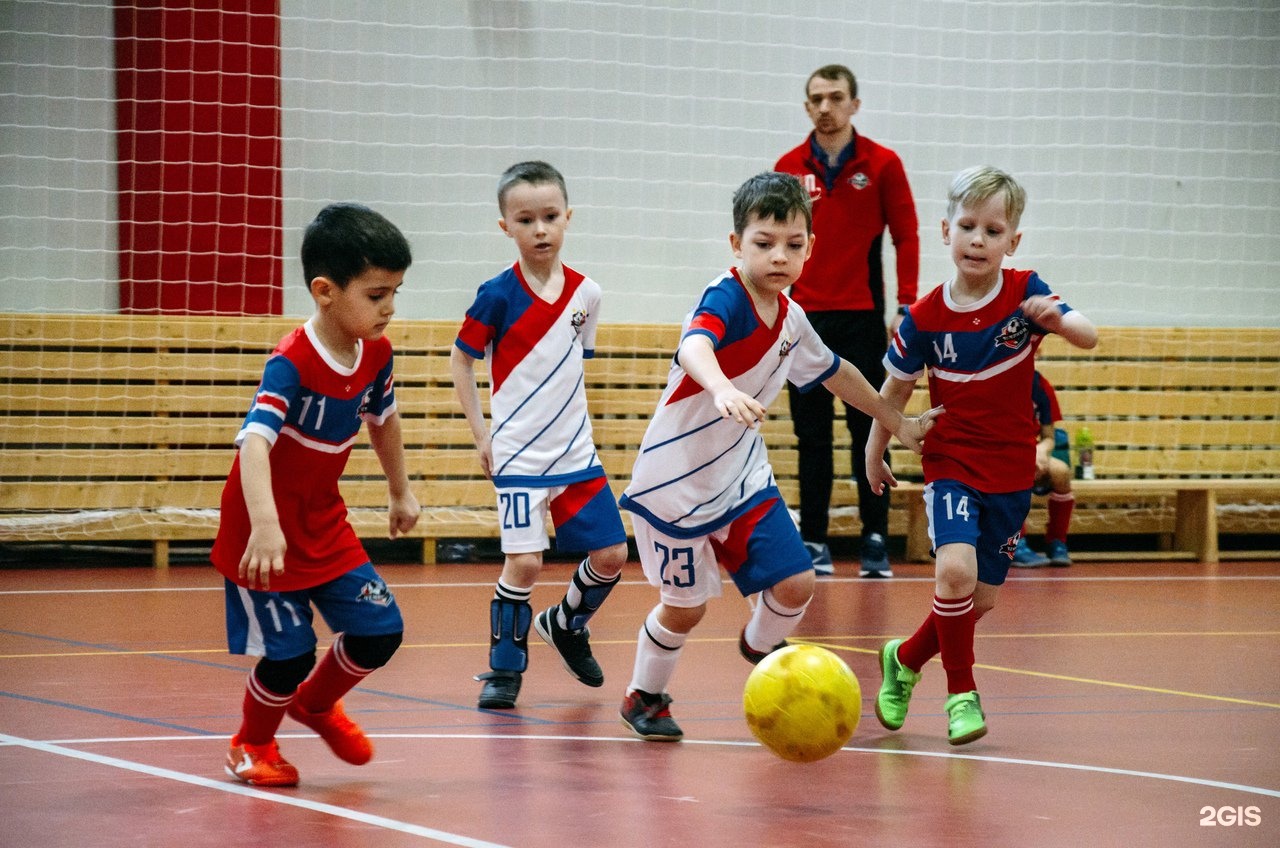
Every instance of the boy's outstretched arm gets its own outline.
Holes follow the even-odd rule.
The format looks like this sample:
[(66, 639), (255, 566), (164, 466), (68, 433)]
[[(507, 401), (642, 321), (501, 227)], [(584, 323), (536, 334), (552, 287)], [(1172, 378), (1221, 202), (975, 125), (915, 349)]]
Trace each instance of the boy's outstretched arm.
[(388, 482), (389, 494), (389, 537), (395, 539), (411, 530), (417, 523), (421, 510), (420, 505), (410, 489), (405, 460), (402, 435), (401, 420), (398, 412), (394, 412), (380, 424), (369, 423), (370, 440)]
[[(865, 464), (868, 481), (873, 491), (878, 494), (883, 493), (885, 483), (896, 488), (897, 481), (884, 457), (890, 438), (890, 432), (878, 418), (873, 422), (865, 448)], [(915, 382), (901, 380), (890, 376), (886, 380), (879, 394), (883, 402), (899, 412), (904, 409), (914, 391)], [(940, 406), (930, 410), (920, 417), (917, 422), (925, 422), (925, 431), (932, 426), (933, 418), (943, 410)], [(919, 448), (913, 448), (917, 454), (921, 452)]]
[(474, 372), (475, 359), (455, 346), (451, 351), (450, 366), (456, 394), (472, 433), (479, 457), (483, 473), (487, 479), (492, 479), (492, 450), (489, 432), (484, 417)]
[(1086, 316), (1075, 310), (1062, 314), (1058, 304), (1046, 297), (1038, 295), (1027, 299), (1021, 305), (1024, 315), (1046, 330), (1060, 335), (1071, 344), (1082, 349), (1092, 349), (1097, 345), (1098, 337), (1096, 327)]
[(917, 418), (907, 418), (902, 413), (909, 391), (901, 403), (893, 403), (894, 399), (877, 392), (853, 365), (842, 359), (836, 373), (822, 384), (842, 400), (869, 415), (886, 430), (885, 446), (890, 434), (895, 435), (907, 447), (917, 454), (921, 453), (924, 435), (932, 427), (934, 418), (944, 411), (941, 407), (930, 409)]
[(268, 590), (271, 574), (284, 574), (284, 555), (287, 544), (280, 524), (273, 491), (270, 460), (271, 443), (261, 435), (250, 432), (245, 436), (239, 451), (241, 486), (250, 523), (250, 535), (238, 569), (239, 577), (251, 588), (258, 584), (263, 591)]
[(710, 337), (698, 333), (686, 336), (681, 342), (677, 352), (677, 360), (681, 367), (700, 385), (712, 395), (715, 404), (723, 418), (731, 418), (740, 423), (754, 427), (763, 420), (767, 410), (758, 400), (736, 388), (720, 367)]

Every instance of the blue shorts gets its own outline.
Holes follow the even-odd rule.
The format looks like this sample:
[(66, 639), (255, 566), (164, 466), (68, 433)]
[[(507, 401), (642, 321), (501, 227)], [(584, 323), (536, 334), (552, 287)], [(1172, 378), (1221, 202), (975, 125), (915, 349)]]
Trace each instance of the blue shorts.
[(793, 575), (812, 569), (812, 562), (785, 504), (775, 490), (774, 497), (768, 497), (730, 523), (705, 536), (686, 538), (668, 535), (650, 525), (640, 515), (633, 518), (633, 528), (641, 564), (648, 581), (659, 588), (663, 602), (675, 607), (694, 607), (721, 595), (721, 568), (728, 572), (743, 597), (765, 590)]
[(925, 507), (933, 550), (945, 544), (958, 543), (968, 544), (975, 547), (979, 582), (997, 586), (1005, 581), (1031, 502), (1031, 490), (998, 494), (987, 494), (954, 480), (944, 479), (927, 484), (924, 493)]
[(251, 590), (225, 579), (225, 606), (229, 653), (261, 657), (273, 660), (285, 660), (314, 651), (318, 641), (313, 626), (313, 604), (332, 632), (364, 636), (388, 635), (403, 632), (404, 626), (400, 610), (386, 584), (369, 562), (335, 579), (311, 588), (286, 592)]
[(555, 529), (557, 550), (568, 552), (590, 552), (626, 542), (627, 536), (616, 500), (604, 476), (556, 487), (546, 488), (501, 487), (496, 490), (501, 526), (501, 548), (507, 554), (542, 552), (549, 547), (550, 541), (546, 528), (548, 514)]

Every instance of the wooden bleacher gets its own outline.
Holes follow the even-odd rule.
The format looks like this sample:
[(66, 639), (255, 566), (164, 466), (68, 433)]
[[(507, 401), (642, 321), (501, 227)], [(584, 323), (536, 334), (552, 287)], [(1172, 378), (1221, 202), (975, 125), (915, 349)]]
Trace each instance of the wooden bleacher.
[[(234, 439), (271, 348), (298, 320), (0, 313), (0, 543), (134, 541), (151, 543), (156, 566), (167, 565), (171, 542), (211, 540)], [(1255, 538), (1280, 533), (1280, 329), (1103, 328), (1098, 349), (1080, 352), (1051, 337), (1040, 352), (1039, 365), (1057, 389), (1069, 430), (1086, 423), (1095, 436), (1097, 481), (1077, 481), (1072, 537), (1154, 535), (1152, 551), (1122, 554), (1129, 559), (1188, 557), (1217, 561), (1223, 533)], [(389, 331), (397, 350), (396, 379), (411, 479), (425, 514), (412, 535), (423, 540), (423, 561), (433, 561), (438, 539), (496, 537), (493, 488), (480, 475), (468, 429), (454, 398), (447, 359), (457, 327), (453, 321), (397, 321)], [(617, 494), (625, 487), (636, 448), (664, 383), (678, 333), (676, 326), (626, 324), (601, 327), (596, 357), (585, 366), (597, 443)], [(386, 537), (386, 488), (375, 456), (364, 440), (353, 451), (342, 487), (356, 530), (366, 538)], [(893, 464), (903, 484), (894, 494), (890, 533), (905, 537), (910, 558), (927, 556), (917, 457), (895, 447)], [(794, 443), (784, 393), (765, 426), (779, 486), (794, 506), (797, 491)], [(856, 493), (849, 481), (848, 432), (838, 424), (837, 483), (833, 506), (832, 533), (857, 534)], [(1032, 533), (1043, 527), (1043, 504), (1036, 504), (1029, 521)], [(924, 409), (927, 394), (921, 386), (911, 408)], [(1232, 555), (1278, 555), (1272, 550), (1245, 550)]]

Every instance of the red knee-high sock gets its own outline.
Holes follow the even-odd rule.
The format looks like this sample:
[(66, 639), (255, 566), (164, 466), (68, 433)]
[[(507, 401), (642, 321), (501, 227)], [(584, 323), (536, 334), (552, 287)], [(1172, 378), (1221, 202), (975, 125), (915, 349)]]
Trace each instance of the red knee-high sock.
[(263, 686), (251, 669), (248, 676), (242, 710), (242, 723), (236, 737), (239, 744), (265, 745), (273, 739), (281, 723), (288, 704), (293, 698), (292, 694), (283, 695), (272, 691)]
[(899, 645), (898, 652), (898, 659), (901, 664), (915, 672), (919, 672), (928, 661), (939, 653), (939, 641), (936, 628), (936, 613), (932, 610), (914, 634)]
[(295, 697), (299, 706), (308, 713), (325, 713), (346, 693), (373, 671), (354, 664), (346, 653), (341, 634), (334, 642), (308, 678), (300, 686)]
[(1047, 541), (1061, 541), (1065, 543), (1075, 502), (1074, 494), (1070, 492), (1061, 494), (1055, 492), (1050, 494), (1048, 498), (1048, 517), (1045, 535)]
[(962, 598), (946, 599), (935, 596), (934, 613), (942, 663), (947, 674), (949, 695), (977, 690), (973, 675), (974, 653), (974, 636), (976, 617), (972, 593)]

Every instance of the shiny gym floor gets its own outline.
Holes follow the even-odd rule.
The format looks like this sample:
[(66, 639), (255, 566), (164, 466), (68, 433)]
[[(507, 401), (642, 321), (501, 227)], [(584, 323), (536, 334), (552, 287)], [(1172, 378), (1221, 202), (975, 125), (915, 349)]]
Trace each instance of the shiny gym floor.
[[(221, 767), (229, 735), (236, 729), (248, 659), (225, 654), (221, 582), (208, 566), (58, 567), (10, 562), (0, 576), (0, 845), (27, 848), (134, 846), (529, 846), (539, 848), (654, 846), (982, 846), (1275, 846), (1280, 838), (1280, 562), (1086, 564), (1012, 573), (996, 610), (979, 624), (976, 673), (991, 732), (974, 744), (954, 749), (946, 741), (944, 674), (936, 660), (927, 667), (903, 730), (885, 732), (873, 717), (872, 698), (879, 681), (875, 652), (885, 639), (911, 633), (931, 603), (931, 567), (896, 564), (892, 581), (861, 581), (847, 559), (820, 586), (798, 636), (838, 651), (863, 683), (863, 719), (847, 748), (816, 764), (785, 763), (754, 742), (741, 715), (741, 689), (750, 669), (735, 649), (748, 604), (729, 587), (691, 639), (672, 683), (673, 713), (687, 735), (680, 745), (630, 739), (616, 713), (631, 671), (636, 631), (656, 597), (634, 562), (593, 624), (593, 646), (608, 677), (602, 690), (576, 683), (536, 635), (518, 709), (479, 711), (473, 674), (486, 670), (488, 605), (498, 564), (380, 566), (408, 619), (404, 648), (346, 699), (347, 710), (375, 740), (375, 760), (357, 769), (334, 758), (317, 736), (286, 719), (278, 739), (303, 778), (296, 789), (260, 790), (230, 780)], [(558, 600), (572, 565), (551, 562), (534, 594), (535, 610)]]

